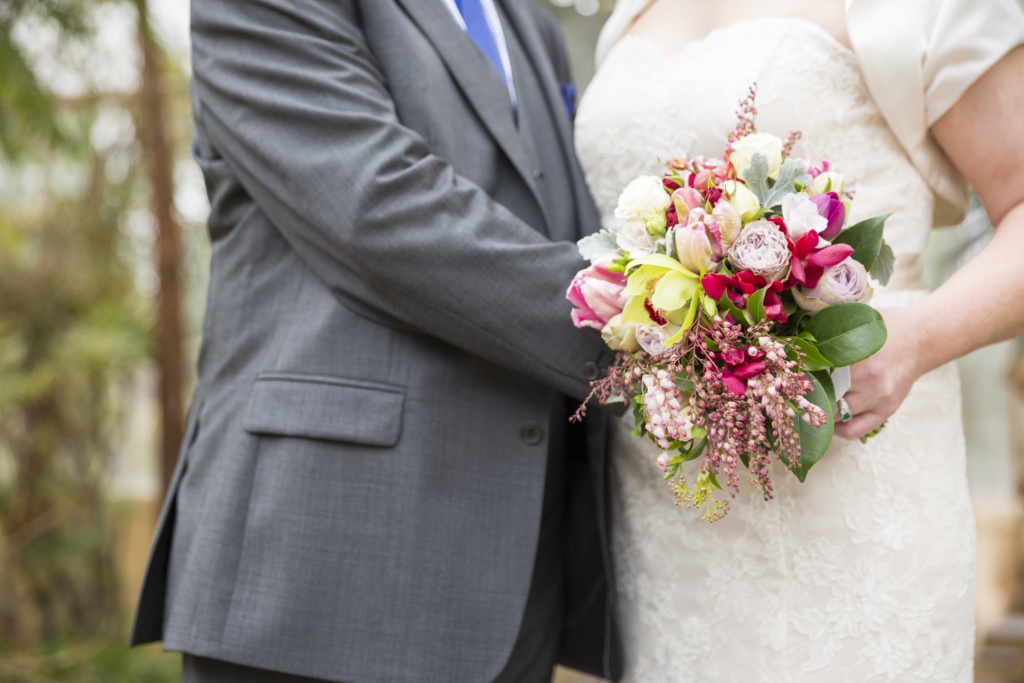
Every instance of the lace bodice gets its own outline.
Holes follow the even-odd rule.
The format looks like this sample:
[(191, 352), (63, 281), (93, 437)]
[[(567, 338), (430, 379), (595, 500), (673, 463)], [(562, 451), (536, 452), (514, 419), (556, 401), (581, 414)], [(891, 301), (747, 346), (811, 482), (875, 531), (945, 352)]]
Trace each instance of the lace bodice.
[[(956, 368), (948, 366), (922, 377), (883, 433), (866, 444), (837, 440), (803, 485), (776, 466), (776, 499), (766, 503), (751, 490), (736, 498), (726, 519), (708, 526), (695, 511), (677, 508), (655, 464), (653, 446), (630, 435), (629, 417), (616, 424), (611, 448), (612, 544), (630, 682), (821, 683), (883, 681), (969, 682), (972, 678), (974, 529), (966, 476)], [(794, 155), (834, 162), (855, 194), (850, 221), (892, 212), (885, 234), (900, 260), (889, 288), (876, 288), (875, 306), (904, 305), (923, 294), (918, 260), (931, 228), (933, 195), (885, 123), (862, 80), (854, 54), (816, 25), (801, 19), (757, 19), (717, 30), (674, 55), (665, 55), (652, 43), (627, 35), (612, 48), (581, 102), (577, 120), (577, 149), (603, 220), (610, 225), (619, 192), (636, 175), (660, 173), (659, 161), (681, 154), (720, 157), (739, 102), (753, 82), (758, 83), (758, 129), (780, 135), (799, 129), (803, 134)]]
[(933, 194), (890, 131), (861, 78), (855, 55), (817, 25), (799, 18), (772, 18), (741, 22), (712, 32), (673, 55), (665, 55), (654, 43), (627, 34), (611, 50), (580, 103), (576, 124), (576, 148), (598, 207), (609, 224), (619, 194), (628, 182), (641, 174), (661, 174), (660, 162), (682, 154), (721, 158), (729, 132), (735, 127), (737, 106), (752, 84), (757, 83), (758, 129), (781, 136), (798, 129), (803, 136), (794, 149), (795, 156), (834, 161), (855, 194), (850, 221), (893, 211), (886, 228), (886, 239), (902, 261), (890, 289), (924, 287), (916, 259), (926, 244), (931, 225)]

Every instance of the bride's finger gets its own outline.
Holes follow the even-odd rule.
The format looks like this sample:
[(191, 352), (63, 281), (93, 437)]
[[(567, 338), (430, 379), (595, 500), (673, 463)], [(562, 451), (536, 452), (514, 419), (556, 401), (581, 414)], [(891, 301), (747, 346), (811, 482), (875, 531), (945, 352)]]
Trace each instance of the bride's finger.
[(843, 396), (841, 401), (837, 401), (837, 423), (842, 413), (843, 401), (849, 409), (850, 413), (855, 416), (863, 413), (870, 412), (874, 402), (872, 395), (861, 392), (850, 391)]
[(869, 433), (883, 423), (885, 418), (883, 416), (873, 412), (867, 412), (855, 415), (852, 419), (845, 423), (841, 422), (837, 419), (835, 423), (835, 434), (845, 439), (852, 440), (865, 435)]

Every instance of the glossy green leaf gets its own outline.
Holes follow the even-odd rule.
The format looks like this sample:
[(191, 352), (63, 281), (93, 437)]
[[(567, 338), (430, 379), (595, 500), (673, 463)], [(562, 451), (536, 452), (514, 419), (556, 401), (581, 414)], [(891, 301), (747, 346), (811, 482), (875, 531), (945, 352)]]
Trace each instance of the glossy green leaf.
[(888, 283), (894, 271), (897, 259), (892, 249), (887, 243), (883, 241), (877, 258), (873, 266), (869, 271), (869, 275), (884, 286)]
[(837, 367), (854, 364), (872, 355), (882, 348), (886, 339), (886, 327), (881, 315), (873, 308), (865, 304), (851, 302), (830, 306), (817, 313), (808, 323), (805, 332), (813, 336), (817, 350), (824, 358)]
[(793, 468), (792, 472), (800, 481), (804, 482), (810, 469), (822, 458), (831, 442), (834, 431), (834, 412), (833, 403), (818, 377), (814, 375), (808, 375), (814, 385), (813, 391), (805, 396), (810, 402), (822, 408), (827, 416), (827, 423), (819, 427), (806, 424), (799, 414), (794, 420), (795, 429), (799, 438), (801, 451), (799, 465)]
[(823, 356), (822, 356), (813, 343), (797, 337), (787, 339), (787, 354), (793, 360), (797, 360), (797, 356), (794, 349), (798, 349), (803, 355), (801, 362), (803, 371), (810, 372), (831, 368), (834, 366)]
[(846, 244), (854, 248), (852, 257), (863, 265), (866, 270), (871, 271), (877, 261), (883, 242), (883, 234), (885, 221), (892, 214), (886, 214), (864, 220), (844, 230), (833, 240), (833, 244)]
[(754, 292), (749, 298), (747, 302), (747, 308), (755, 324), (766, 319), (767, 315), (763, 303), (767, 292), (767, 288), (763, 288)]
[(819, 382), (828, 397), (833, 408), (833, 415), (836, 411), (836, 399), (834, 385), (831, 375), (831, 370), (822, 370), (809, 373), (815, 379)]

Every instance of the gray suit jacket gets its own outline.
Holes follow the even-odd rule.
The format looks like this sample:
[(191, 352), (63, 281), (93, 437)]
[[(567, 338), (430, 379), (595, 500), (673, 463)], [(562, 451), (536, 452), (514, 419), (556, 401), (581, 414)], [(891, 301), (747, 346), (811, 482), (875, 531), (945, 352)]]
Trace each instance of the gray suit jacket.
[[(559, 92), (565, 61), (555, 26), (530, 0), (500, 0), (509, 31), (516, 31), (544, 94), (526, 106), (547, 106), (552, 124), (543, 131), (564, 157), (567, 173), (544, 177), (516, 129), (507, 94), (493, 67), (458, 27), (440, 0), (203, 0), (192, 5), (196, 159), (204, 171), (210, 196), (211, 280), (196, 394), (176, 475), (166, 501), (141, 596), (132, 643), (163, 639), (168, 649), (334, 681), (491, 681), (503, 666), (517, 635), (533, 567), (544, 480), (549, 412), (561, 393), (582, 400), (596, 371), (611, 359), (596, 333), (573, 328), (564, 290), (582, 263), (572, 242), (599, 223), (572, 151), (571, 126)], [(583, 524), (569, 535), (571, 610), (564, 645), (566, 662), (614, 678), (620, 669), (606, 589), (600, 515), (601, 425), (593, 423), (589, 447), (594, 480), (574, 478), (579, 496), (569, 504)], [(575, 205), (576, 224), (558, 224), (555, 197)]]

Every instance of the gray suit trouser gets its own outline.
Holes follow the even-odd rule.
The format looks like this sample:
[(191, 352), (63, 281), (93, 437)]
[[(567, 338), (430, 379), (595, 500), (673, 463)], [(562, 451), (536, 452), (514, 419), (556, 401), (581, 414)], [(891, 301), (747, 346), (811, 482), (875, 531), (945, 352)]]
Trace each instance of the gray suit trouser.
[[(546, 683), (550, 681), (558, 650), (563, 618), (562, 556), (565, 510), (564, 502), (565, 474), (564, 454), (559, 452), (564, 441), (567, 412), (554, 410), (550, 425), (552, 450), (549, 454), (544, 497), (544, 509), (533, 575), (523, 620), (514, 648), (505, 667), (493, 683)], [(253, 668), (186, 654), (183, 660), (182, 683), (327, 683), (322, 680)]]

